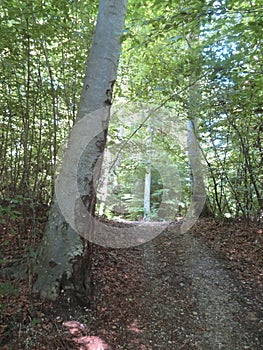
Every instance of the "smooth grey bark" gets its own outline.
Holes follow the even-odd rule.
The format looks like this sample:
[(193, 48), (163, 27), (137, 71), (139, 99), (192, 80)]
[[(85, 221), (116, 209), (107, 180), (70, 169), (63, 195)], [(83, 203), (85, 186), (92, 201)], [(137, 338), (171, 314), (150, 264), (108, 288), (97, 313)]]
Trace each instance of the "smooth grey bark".
[[(199, 138), (198, 128), (199, 124), (200, 106), (199, 102), (201, 97), (199, 87), (196, 81), (196, 75), (194, 71), (193, 74), (190, 78), (190, 83), (188, 99), (189, 108), (188, 109), (187, 141), (188, 153), (188, 158), (192, 191), (192, 201), (189, 213), (195, 218), (197, 218), (201, 215), (206, 216), (211, 214), (208, 204), (205, 185), (204, 175), (204, 167), (202, 163), (202, 154), (198, 138)], [(195, 33), (190, 33), (187, 39), (189, 50), (192, 50), (192, 44), (194, 45), (199, 39), (199, 35)]]
[[(128, 0), (100, 0), (97, 22), (90, 53), (87, 63), (87, 68), (77, 114), (77, 122), (85, 118), (90, 118), (91, 126), (94, 119), (94, 113), (99, 110), (103, 112), (96, 114), (96, 121), (103, 131), (95, 136), (85, 149), (78, 164), (77, 182), (80, 198), (76, 198), (75, 208), (78, 209), (78, 201), (82, 201), (90, 213), (94, 214), (96, 199), (96, 185), (102, 160), (102, 156), (105, 146), (112, 99), (113, 88), (117, 74), (118, 62), (121, 50), (121, 37), (123, 33)], [(61, 212), (57, 196), (55, 195), (50, 212), (49, 219), (39, 251), (35, 272), (37, 277), (33, 290), (40, 293), (43, 298), (54, 300), (58, 297), (62, 289), (73, 291), (77, 296), (89, 298), (91, 292), (89, 243), (82, 238), (68, 223)], [(68, 148), (70, 148), (71, 142), (69, 137)], [(68, 153), (66, 148), (64, 160)], [(64, 170), (69, 168), (67, 163)], [(63, 172), (63, 160), (61, 170)], [(90, 226), (87, 230), (93, 230)], [(77, 166), (72, 163), (72, 167)]]
[(148, 159), (146, 169), (145, 176), (144, 195), (144, 220), (149, 220), (149, 218), (151, 207), (150, 195), (151, 189), (151, 161), (152, 160)]
[(149, 138), (147, 143), (148, 153), (147, 165), (146, 168), (145, 177), (144, 196), (144, 220), (149, 220), (149, 218), (151, 207), (151, 201), (150, 197), (151, 191), (151, 166), (152, 166), (151, 161), (151, 157), (152, 137), (152, 130), (151, 126), (148, 126)]
[(188, 157), (191, 185), (192, 195), (191, 214), (193, 217), (206, 216), (210, 216), (211, 214), (206, 198), (206, 192), (204, 176), (204, 166), (202, 163), (202, 154), (198, 138), (198, 129), (199, 119), (198, 115), (199, 105), (198, 107), (200, 95), (195, 84), (194, 86), (190, 87), (189, 96), (189, 111), (187, 133), (187, 139)]
[(188, 159), (190, 171), (190, 175), (191, 183), (192, 193), (196, 192), (205, 193), (205, 187), (203, 173), (203, 167), (201, 159), (201, 152), (199, 144), (197, 137), (198, 119), (196, 116), (191, 115), (188, 120), (187, 129), (187, 135), (188, 155)]

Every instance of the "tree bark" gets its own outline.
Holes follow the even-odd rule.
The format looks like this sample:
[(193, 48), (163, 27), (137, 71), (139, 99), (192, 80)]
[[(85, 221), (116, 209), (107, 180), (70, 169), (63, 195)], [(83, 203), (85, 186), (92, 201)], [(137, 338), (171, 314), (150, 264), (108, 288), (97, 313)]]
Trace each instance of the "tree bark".
[[(199, 134), (198, 133), (199, 120), (200, 106), (199, 101), (201, 97), (200, 94), (200, 90), (197, 82), (193, 83), (196, 79), (197, 75), (194, 71), (193, 75), (190, 79), (190, 83), (188, 101), (189, 105), (188, 112), (187, 137), (188, 157), (192, 195), (192, 202), (189, 210), (189, 214), (195, 221), (200, 216), (211, 216), (211, 211), (207, 200), (204, 176), (204, 167), (202, 163), (202, 154), (198, 138)], [(187, 39), (189, 50), (192, 50), (192, 44), (199, 41), (199, 34), (191, 33)]]
[[(188, 150), (188, 158), (190, 175), (191, 183), (192, 201), (191, 206), (191, 214), (193, 217), (206, 216), (210, 216), (210, 212), (207, 201), (205, 200), (206, 196), (206, 192), (204, 178), (204, 167), (202, 163), (202, 156), (199, 143), (197, 134), (198, 126), (198, 117), (194, 116), (194, 111), (193, 114), (189, 117), (188, 122), (187, 138)], [(193, 94), (191, 98), (194, 98)]]
[(149, 138), (147, 141), (147, 161), (145, 177), (144, 194), (144, 220), (147, 221), (150, 219), (151, 203), (151, 158), (152, 138), (152, 131), (151, 126), (148, 126)]
[[(61, 193), (59, 182), (69, 183), (69, 192), (71, 188), (71, 172), (76, 171), (79, 196), (73, 198), (73, 209), (78, 211), (78, 202), (82, 202), (90, 213), (94, 215), (96, 200), (96, 185), (100, 171), (102, 156), (105, 146), (112, 99), (113, 87), (116, 79), (118, 63), (121, 49), (120, 40), (123, 32), (127, 7), (127, 0), (100, 0), (97, 22), (91, 50), (87, 63), (87, 68), (77, 116), (76, 125), (85, 119), (85, 123), (92, 129), (94, 122), (97, 126), (94, 130), (94, 136), (85, 147), (85, 132), (74, 132), (74, 127), (69, 138), (68, 144), (63, 158), (59, 176), (57, 189), (50, 212), (49, 219), (39, 251), (35, 272), (37, 277), (33, 290), (40, 293), (43, 298), (54, 300), (59, 296), (61, 290), (73, 291), (78, 297), (89, 299), (91, 292), (90, 269), (90, 244), (76, 232), (76, 225), (68, 221), (61, 209), (61, 200), (69, 198), (70, 193)], [(82, 147), (80, 159), (70, 158), (74, 152), (73, 148), (78, 144)], [(88, 227), (87, 230), (92, 231), (92, 227)], [(97, 129), (102, 131), (97, 133)]]

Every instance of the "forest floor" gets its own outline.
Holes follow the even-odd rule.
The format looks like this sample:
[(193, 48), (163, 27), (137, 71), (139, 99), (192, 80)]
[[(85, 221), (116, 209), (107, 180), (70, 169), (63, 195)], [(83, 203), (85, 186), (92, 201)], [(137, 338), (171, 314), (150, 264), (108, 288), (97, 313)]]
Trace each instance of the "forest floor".
[[(6, 280), (2, 278), (0, 285), (0, 303), (1, 313), (0, 334), (1, 338), (0, 349), (5, 350), (10, 349), (21, 350), (26, 349), (53, 350), (57, 349), (120, 350), (215, 350), (219, 349), (230, 350), (258, 350), (263, 348), (263, 224), (239, 220), (226, 222), (210, 219), (200, 219), (190, 231), (184, 234), (180, 233), (180, 222), (173, 223), (155, 239), (143, 245), (127, 249), (108, 249), (98, 246), (93, 246), (93, 265), (92, 269), (94, 289), (91, 306), (78, 304), (68, 296), (64, 295), (55, 303), (42, 301), (30, 293), (32, 282), (29, 272), (27, 279)], [(0, 246), (3, 265), (9, 265), (21, 259), (31, 236), (29, 231), (25, 236), (18, 235), (14, 229), (10, 234), (10, 229), (1, 225), (1, 237)]]

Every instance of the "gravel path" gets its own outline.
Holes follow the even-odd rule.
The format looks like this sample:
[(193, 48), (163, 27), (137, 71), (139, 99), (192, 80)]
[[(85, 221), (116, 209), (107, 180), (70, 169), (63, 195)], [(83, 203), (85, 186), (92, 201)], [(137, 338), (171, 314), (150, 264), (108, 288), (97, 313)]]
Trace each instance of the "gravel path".
[(144, 246), (145, 272), (148, 287), (145, 298), (146, 304), (144, 311), (144, 319), (147, 323), (145, 336), (149, 344), (146, 350), (157, 349), (191, 349), (210, 350), (214, 349), (235, 350), (248, 349), (252, 350), (263, 349), (263, 309), (262, 300), (256, 300), (253, 294), (253, 288), (239, 280), (228, 268), (224, 262), (217, 259), (206, 245), (189, 234), (181, 234), (176, 227), (171, 227), (164, 235)]

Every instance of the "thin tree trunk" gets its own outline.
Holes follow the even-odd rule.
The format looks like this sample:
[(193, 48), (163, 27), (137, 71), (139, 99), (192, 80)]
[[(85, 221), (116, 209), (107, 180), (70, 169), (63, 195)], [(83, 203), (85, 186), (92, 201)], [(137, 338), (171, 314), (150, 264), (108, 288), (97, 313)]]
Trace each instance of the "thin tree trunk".
[[(91, 293), (89, 244), (76, 232), (76, 227), (69, 223), (68, 219), (63, 216), (60, 207), (64, 197), (66, 202), (70, 195), (71, 186), (70, 179), (75, 170), (77, 174), (77, 184), (80, 198), (72, 198), (73, 203), (68, 205), (77, 211), (79, 201), (83, 202), (90, 213), (94, 214), (96, 199), (96, 184), (99, 171), (95, 171), (95, 166), (100, 169), (106, 138), (112, 100), (113, 87), (116, 79), (118, 62), (121, 48), (120, 41), (123, 32), (128, 0), (101, 0), (100, 2), (96, 28), (89, 58), (87, 64), (87, 69), (79, 105), (76, 124), (85, 119), (85, 124), (91, 128), (95, 125), (93, 139), (85, 147), (85, 130), (81, 133), (75, 132), (73, 128), (62, 163), (58, 180), (58, 188), (51, 209), (48, 223), (40, 249), (36, 269), (37, 278), (34, 287), (34, 291), (39, 292), (42, 297), (55, 300), (62, 289), (67, 290), (73, 290), (77, 296), (89, 298)], [(71, 158), (75, 148), (78, 144), (82, 147), (80, 159)], [(59, 181), (70, 184), (68, 189), (59, 186)], [(97, 129), (102, 130), (98, 135)], [(91, 226), (87, 230), (92, 231)], [(61, 187), (65, 192), (60, 191)]]
[(150, 197), (151, 193), (151, 157), (152, 137), (152, 131), (151, 126), (148, 126), (148, 130), (150, 135), (146, 146), (147, 148), (148, 157), (147, 162), (145, 177), (144, 197), (144, 220), (149, 220), (150, 213), (151, 207), (151, 201)]
[(149, 218), (151, 207), (150, 195), (151, 189), (151, 161), (152, 160), (148, 159), (147, 164), (145, 176), (145, 180), (144, 197), (144, 220), (149, 220)]

